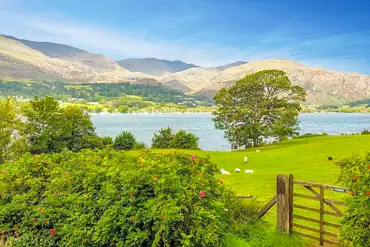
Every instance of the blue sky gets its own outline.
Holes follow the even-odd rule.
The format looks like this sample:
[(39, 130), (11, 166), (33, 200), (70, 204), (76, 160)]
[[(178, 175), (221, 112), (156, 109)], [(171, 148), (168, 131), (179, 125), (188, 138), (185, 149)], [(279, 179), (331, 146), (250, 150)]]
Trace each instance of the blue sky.
[(253, 1), (243, 0), (185, 0), (181, 1), (149, 0), (107, 0), (103, 1), (85, 0), (0, 0), (0, 33), (37, 41), (49, 41), (67, 44), (93, 52), (102, 53), (114, 59), (122, 59), (132, 57), (154, 57), (172, 60), (181, 60), (203, 66), (212, 66), (240, 60), (251, 61), (274, 58), (286, 58), (296, 60), (311, 66), (344, 71), (370, 74), (370, 10), (370, 1), (356, 0), (294, 0), (257, 0)]

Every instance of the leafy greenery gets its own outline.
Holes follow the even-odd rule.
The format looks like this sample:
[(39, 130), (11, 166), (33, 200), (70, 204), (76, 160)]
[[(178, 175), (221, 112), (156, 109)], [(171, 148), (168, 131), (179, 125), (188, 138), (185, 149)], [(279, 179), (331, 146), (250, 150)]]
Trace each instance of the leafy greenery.
[(142, 153), (137, 161), (123, 153), (107, 149), (102, 151), (85, 150), (79, 153), (65, 152), (56, 154), (35, 156), (27, 155), (15, 163), (2, 165), (0, 192), (0, 223), (3, 235), (11, 246), (26, 246), (33, 244), (40, 246), (171, 246), (219, 246), (226, 234), (240, 232), (240, 227), (249, 225), (250, 220), (244, 213), (243, 204), (214, 176), (218, 168), (206, 158), (183, 154), (169, 153), (161, 155), (148, 152)]
[(114, 140), (113, 146), (115, 150), (128, 150), (132, 149), (135, 145), (136, 143), (136, 139), (133, 134), (127, 131), (123, 131), (120, 135), (117, 136)]
[(355, 246), (370, 246), (370, 202), (370, 152), (365, 157), (355, 156), (351, 158), (340, 161), (338, 164), (341, 170), (338, 181), (351, 189), (350, 195), (352, 196), (349, 200), (349, 205), (342, 220), (342, 230), (340, 236), (342, 240), (351, 242)]
[(171, 148), (184, 149), (199, 149), (198, 143), (199, 139), (198, 137), (191, 133), (188, 133), (182, 130), (179, 130), (173, 137), (173, 139), (172, 139), (170, 144)]
[(172, 129), (168, 127), (168, 128), (161, 129), (158, 134), (154, 133), (154, 136), (152, 140), (152, 147), (155, 148), (160, 148), (162, 149), (171, 148), (171, 142), (173, 138), (173, 136)]
[(24, 115), (27, 119), (25, 126), (25, 135), (29, 141), (30, 152), (34, 154), (60, 152), (64, 150), (79, 151), (84, 148), (102, 148), (102, 141), (95, 135), (95, 130), (88, 114), (86, 113), (80, 108), (74, 106), (70, 106), (60, 109), (58, 102), (51, 97), (47, 96), (40, 99), (36, 97), (24, 108)]
[(175, 134), (172, 133), (172, 129), (168, 127), (168, 128), (161, 129), (158, 134), (155, 133), (153, 138), (152, 141), (152, 147), (155, 148), (168, 149), (172, 148), (181, 149), (199, 149), (198, 143), (199, 139), (198, 137), (191, 133), (188, 133), (182, 130), (179, 131)]
[(265, 70), (248, 75), (229, 88), (220, 90), (217, 94), (214, 99), (218, 107), (214, 114), (215, 116), (214, 121), (217, 129), (225, 130), (225, 137), (232, 144), (232, 148), (236, 149), (242, 146), (248, 147), (253, 146), (258, 146), (262, 143), (263, 139), (273, 137), (279, 140), (283, 140), (291, 136), (298, 134), (298, 114), (301, 109), (300, 104), (304, 101), (306, 93), (303, 88), (296, 86), (292, 86), (290, 81), (285, 72), (277, 70)]
[[(127, 112), (129, 108), (141, 108), (146, 107), (154, 103), (158, 104), (167, 103), (183, 103), (189, 107), (193, 107), (197, 105), (203, 105), (208, 106), (212, 102), (203, 96), (187, 96), (183, 93), (158, 84), (140, 84), (120, 83), (106, 84), (102, 83), (96, 84), (70, 84), (56, 81), (52, 82), (48, 81), (31, 83), (27, 82), (6, 82), (0, 81), (0, 96), (5, 97), (11, 95), (22, 96), (27, 98), (51, 96), (56, 99), (65, 101), (69, 99), (81, 100), (89, 102), (112, 101), (113, 106), (119, 109), (119, 112)], [(129, 96), (139, 96), (133, 98)]]
[(5, 161), (13, 159), (17, 157), (21, 154), (25, 152), (26, 148), (27, 148), (26, 141), (21, 135), (24, 126), (18, 115), (18, 110), (13, 103), (11, 98), (8, 99), (0, 102), (0, 164), (4, 163)]

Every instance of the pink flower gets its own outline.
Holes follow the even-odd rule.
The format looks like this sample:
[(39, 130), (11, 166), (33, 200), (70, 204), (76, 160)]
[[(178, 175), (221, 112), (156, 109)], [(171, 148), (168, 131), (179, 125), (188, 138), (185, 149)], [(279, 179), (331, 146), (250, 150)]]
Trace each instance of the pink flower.
[(194, 160), (195, 160), (195, 156), (192, 156), (191, 159)]
[(6, 170), (3, 170), (2, 173), (5, 174), (6, 174)]
[(36, 157), (40, 156), (38, 154), (34, 154), (35, 158)]
[(49, 230), (50, 234), (55, 235), (55, 230), (53, 229), (51, 229)]
[(199, 196), (202, 198), (205, 196), (205, 192), (201, 191), (203, 192), (200, 192)]

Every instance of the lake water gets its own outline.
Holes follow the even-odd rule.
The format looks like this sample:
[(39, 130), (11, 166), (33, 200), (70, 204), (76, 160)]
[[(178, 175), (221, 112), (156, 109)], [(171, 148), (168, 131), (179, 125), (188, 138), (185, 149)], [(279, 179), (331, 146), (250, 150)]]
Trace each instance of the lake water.
[[(206, 150), (230, 150), (230, 145), (223, 136), (223, 132), (215, 129), (212, 120), (212, 116), (210, 113), (168, 114), (104, 114), (95, 114), (91, 116), (98, 135), (115, 137), (124, 130), (132, 132), (136, 137), (138, 141), (143, 142), (149, 146), (154, 133), (165, 127), (171, 127), (173, 131), (184, 130), (192, 133), (200, 138), (199, 143), (201, 149)], [(349, 133), (360, 132), (365, 129), (370, 129), (370, 114), (364, 113), (304, 113), (299, 115), (300, 125), (300, 134), (311, 133), (320, 133), (325, 132), (332, 135), (337, 135), (343, 133)]]

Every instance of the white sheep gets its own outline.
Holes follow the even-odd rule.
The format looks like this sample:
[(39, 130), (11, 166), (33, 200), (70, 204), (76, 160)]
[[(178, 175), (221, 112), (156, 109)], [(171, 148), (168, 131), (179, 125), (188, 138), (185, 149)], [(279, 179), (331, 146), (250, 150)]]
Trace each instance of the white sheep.
[(245, 170), (245, 173), (254, 173), (254, 171), (252, 170), (247, 170), (249, 169)]
[(221, 170), (221, 174), (226, 175), (231, 175), (230, 172), (227, 171), (222, 168)]
[(256, 150), (256, 152), (260, 152), (260, 150)]
[(248, 160), (248, 157), (244, 157), (244, 162), (245, 164)]
[(236, 168), (235, 171), (236, 173), (240, 173), (241, 170), (238, 168)]

